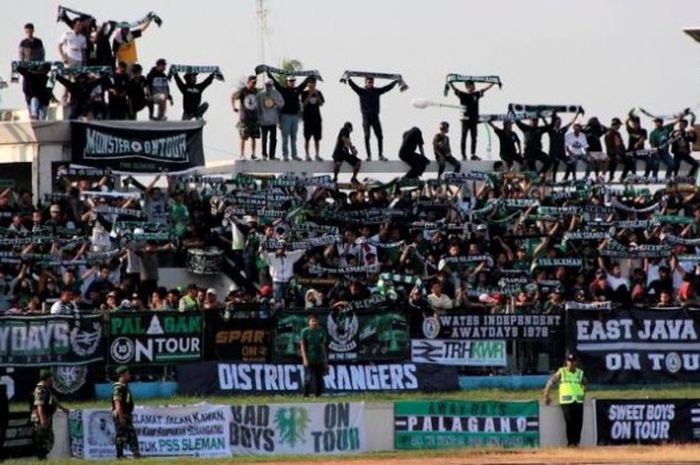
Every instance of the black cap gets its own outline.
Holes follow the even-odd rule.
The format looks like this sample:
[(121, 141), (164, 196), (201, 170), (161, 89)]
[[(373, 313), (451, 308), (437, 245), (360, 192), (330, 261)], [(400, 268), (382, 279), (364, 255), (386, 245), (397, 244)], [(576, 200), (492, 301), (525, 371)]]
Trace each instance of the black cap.
[(622, 122), (619, 118), (615, 117), (613, 119), (612, 117), (611, 125), (621, 125), (622, 123)]
[(567, 361), (571, 361), (574, 362), (576, 361), (576, 357), (572, 354), (568, 354), (566, 358)]

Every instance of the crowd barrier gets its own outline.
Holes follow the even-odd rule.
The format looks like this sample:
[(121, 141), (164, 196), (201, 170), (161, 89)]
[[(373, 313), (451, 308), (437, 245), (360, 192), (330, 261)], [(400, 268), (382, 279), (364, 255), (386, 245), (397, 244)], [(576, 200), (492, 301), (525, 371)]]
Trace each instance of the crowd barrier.
[[(142, 455), (151, 457), (170, 456), (213, 457), (272, 455), (360, 454), (366, 452), (478, 447), (515, 448), (566, 446), (565, 428), (561, 407), (536, 401), (449, 401), (345, 402), (329, 399), (325, 402), (230, 405), (201, 404), (177, 407), (136, 407), (134, 418)], [(581, 446), (645, 444), (694, 443), (700, 441), (700, 399), (590, 399), (585, 402)], [(54, 418), (55, 445), (50, 458), (110, 459), (114, 457), (114, 428), (110, 411), (106, 409), (72, 410), (68, 416), (58, 412)], [(8, 433), (7, 452), (13, 457), (29, 456), (33, 452), (27, 433), (27, 414), (14, 413)]]
[[(570, 309), (562, 314), (490, 314), (486, 310), (458, 309), (443, 315), (426, 314), (407, 308), (361, 308), (341, 313), (317, 309), (321, 324), (328, 334), (328, 354), (331, 367), (325, 386), (330, 393), (379, 391), (410, 392), (448, 391), (490, 385), (485, 379), (511, 380), (501, 387), (531, 386), (542, 382), (531, 375), (547, 375), (559, 366), (566, 350), (576, 353), (591, 383), (616, 385), (700, 382), (700, 313), (679, 308), (651, 309), (614, 309), (586, 308)], [(257, 306), (231, 312), (121, 312), (72, 316), (0, 316), (0, 382), (7, 384), (11, 400), (27, 400), (41, 367), (52, 366), (57, 391), (65, 399), (93, 398), (96, 386), (109, 382), (115, 365), (129, 364), (138, 380), (171, 380), (183, 394), (194, 395), (245, 393), (299, 393), (303, 373), (298, 353), (301, 330), (307, 326), (308, 311), (286, 311), (273, 316)], [(144, 397), (171, 396), (174, 384), (160, 384), (158, 392)]]

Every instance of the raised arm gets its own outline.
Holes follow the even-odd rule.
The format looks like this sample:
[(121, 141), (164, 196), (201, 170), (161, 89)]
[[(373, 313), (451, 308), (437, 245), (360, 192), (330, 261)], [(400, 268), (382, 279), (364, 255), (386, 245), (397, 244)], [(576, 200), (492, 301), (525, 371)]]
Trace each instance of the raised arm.
[(381, 87), (380, 86), (377, 90), (380, 95), (391, 91), (398, 83), (397, 79), (385, 86)]
[(363, 90), (351, 79), (353, 78), (348, 78), (348, 84), (352, 90), (359, 94)]
[(184, 94), (186, 92), (186, 88), (185, 84), (181, 78), (180, 79), (179, 73), (175, 72), (173, 75), (177, 86), (180, 91), (180, 92)]

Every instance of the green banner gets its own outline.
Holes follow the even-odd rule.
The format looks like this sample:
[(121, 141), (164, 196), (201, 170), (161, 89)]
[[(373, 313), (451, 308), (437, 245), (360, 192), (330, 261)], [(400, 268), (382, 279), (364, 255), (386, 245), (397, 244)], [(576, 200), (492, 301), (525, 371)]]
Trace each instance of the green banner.
[(522, 402), (472, 401), (401, 401), (395, 403), (395, 413), (394, 420), (396, 449), (431, 449), (473, 447), (535, 447), (539, 445), (539, 406), (537, 401)]
[[(410, 359), (410, 336), (409, 325), (405, 312), (399, 311), (377, 310), (379, 309), (367, 309), (343, 311), (318, 310), (314, 312), (318, 317), (320, 325), (326, 332), (328, 345), (327, 350), (329, 362), (366, 361), (402, 361)], [(299, 348), (301, 332), (308, 324), (309, 312), (284, 312), (278, 316), (273, 343), (273, 361), (300, 361)]]
[(109, 362), (116, 365), (125, 364), (152, 365), (174, 364), (180, 362), (200, 361), (202, 357), (202, 348), (203, 318), (200, 312), (116, 312), (109, 315)]

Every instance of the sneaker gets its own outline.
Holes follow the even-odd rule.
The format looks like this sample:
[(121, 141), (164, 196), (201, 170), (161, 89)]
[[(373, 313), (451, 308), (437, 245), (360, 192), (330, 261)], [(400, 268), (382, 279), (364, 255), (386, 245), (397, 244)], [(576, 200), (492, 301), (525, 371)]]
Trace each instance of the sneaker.
[(239, 161), (246, 161), (245, 155), (244, 154), (240, 154), (239, 157)]
[(289, 157), (285, 155), (284, 157), (283, 155), (283, 161), (285, 162), (289, 162)]
[(305, 157), (305, 161), (309, 162), (313, 160), (311, 158), (310, 155), (307, 154)]
[(323, 160), (323, 158), (322, 158), (318, 155), (317, 154), (314, 158), (315, 161), (322, 162)]
[(473, 161), (480, 161), (481, 159), (481, 158), (475, 155), (471, 155), (471, 158), (469, 158)]
[(299, 156), (293, 155), (292, 158), (292, 160), (297, 161), (301, 161), (301, 158), (297, 157)]
[(261, 159), (264, 160), (268, 160), (268, 155), (263, 153), (261, 156)]
[(356, 177), (352, 177), (350, 180), (350, 183), (353, 184), (359, 185), (360, 183)]
[(378, 161), (388, 161), (388, 159), (382, 155), (379, 155), (378, 159), (380, 160)]
[(250, 156), (251, 161), (252, 160), (256, 160), (258, 159), (256, 155), (253, 152)]
[(467, 156), (463, 154), (462, 153), (461, 159), (462, 157), (462, 161), (467, 161)]
[(366, 157), (366, 161), (372, 161), (371, 153), (370, 155), (369, 153)]

